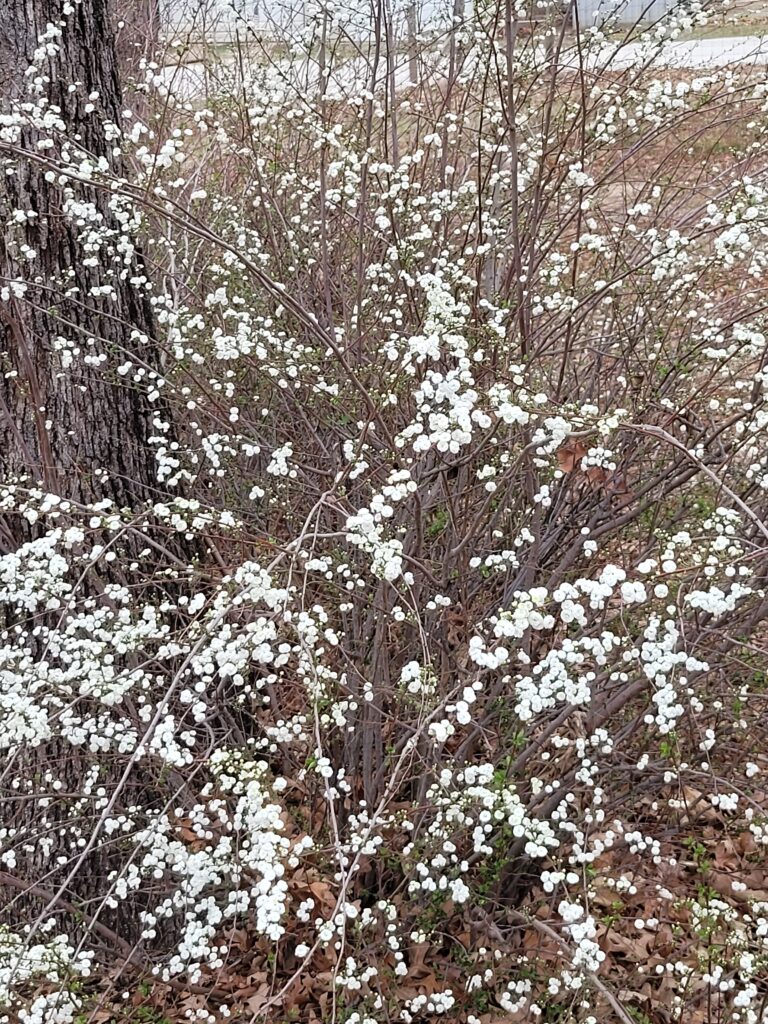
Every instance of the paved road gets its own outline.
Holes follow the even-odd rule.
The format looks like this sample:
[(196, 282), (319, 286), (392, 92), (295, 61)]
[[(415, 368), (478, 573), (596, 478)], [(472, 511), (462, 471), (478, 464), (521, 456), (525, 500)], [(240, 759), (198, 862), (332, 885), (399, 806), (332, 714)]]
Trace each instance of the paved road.
[(732, 64), (762, 66), (768, 64), (768, 36), (745, 36), (741, 37), (707, 38), (665, 43), (655, 55), (641, 44), (631, 43), (617, 52), (606, 48), (595, 62), (602, 65), (608, 63), (616, 69), (649, 62), (655, 67), (702, 69), (727, 66)]
[[(659, 47), (650, 48), (647, 44), (632, 43), (621, 47), (611, 46), (588, 56), (586, 63), (593, 71), (600, 68), (617, 70), (644, 65), (655, 68), (710, 69), (731, 65), (750, 66), (768, 66), (768, 36), (745, 36), (741, 37), (708, 38), (666, 43)], [(234, 57), (225, 57), (213, 66), (194, 61), (181, 66), (167, 65), (161, 72), (163, 78), (182, 99), (193, 99), (231, 88), (238, 73), (238, 65)], [(329, 91), (339, 98), (367, 87), (369, 68), (363, 60), (349, 60), (335, 70)], [(280, 62), (273, 70), (276, 85), (281, 82), (305, 94), (317, 87), (319, 76), (317, 65), (307, 62), (290, 65)], [(404, 58), (396, 72), (396, 88), (407, 88), (410, 84), (408, 61)], [(562, 63), (575, 69), (578, 65), (575, 49), (560, 54)]]

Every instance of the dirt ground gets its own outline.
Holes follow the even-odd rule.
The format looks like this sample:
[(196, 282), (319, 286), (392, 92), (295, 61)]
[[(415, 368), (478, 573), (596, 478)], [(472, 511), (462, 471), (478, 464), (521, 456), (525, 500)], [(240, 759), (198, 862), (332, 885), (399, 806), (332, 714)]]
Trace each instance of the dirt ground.
[(732, 0), (728, 11), (711, 18), (713, 24), (734, 25), (751, 25), (768, 27), (768, 0)]

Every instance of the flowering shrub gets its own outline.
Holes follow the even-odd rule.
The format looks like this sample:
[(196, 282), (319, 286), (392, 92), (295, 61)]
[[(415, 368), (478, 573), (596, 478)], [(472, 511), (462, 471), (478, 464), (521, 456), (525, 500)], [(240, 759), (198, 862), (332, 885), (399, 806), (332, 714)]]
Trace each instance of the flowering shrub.
[[(726, 68), (700, 76), (655, 66), (668, 41), (708, 20), (696, 2), (626, 36), (608, 24), (573, 39), (554, 11), (541, 10), (551, 43), (518, 31), (524, 8), (464, 10), (399, 39), (410, 20), (380, 9), (364, 32), (366, 11), (315, 5), (279, 45), (260, 37), (203, 58), (212, 80), (204, 94), (179, 79), (185, 40), (170, 40), (162, 62), (142, 62), (117, 124), (73, 81), (80, 118), (98, 113), (103, 152), (94, 153), (48, 94), (87, 0), (71, 0), (39, 38), (22, 97), (7, 105), (0, 122), (0, 151), (9, 178), (28, 165), (50, 185), (49, 206), (3, 207), (4, 324), (25, 305), (63, 310), (45, 350), (48, 386), (110, 387), (144, 402), (134, 421), (70, 423), (69, 433), (115, 432), (149, 461), (154, 479), (127, 484), (105, 457), (45, 476), (45, 431), (24, 399), (18, 458), (1, 461), (2, 783), (0, 993), (7, 1022), (122, 1020), (152, 1005), (189, 1019), (383, 1021), (654, 1020), (765, 1021), (768, 906), (763, 868), (768, 816), (764, 790), (766, 557), (766, 263), (768, 86), (762, 70)], [(126, 281), (148, 308), (146, 330), (131, 321), (113, 341), (68, 320), (66, 303), (97, 310), (100, 324)], [(43, 283), (37, 270), (39, 221), (57, 217), (71, 234), (77, 260)], [(6, 381), (41, 382), (3, 353)]]

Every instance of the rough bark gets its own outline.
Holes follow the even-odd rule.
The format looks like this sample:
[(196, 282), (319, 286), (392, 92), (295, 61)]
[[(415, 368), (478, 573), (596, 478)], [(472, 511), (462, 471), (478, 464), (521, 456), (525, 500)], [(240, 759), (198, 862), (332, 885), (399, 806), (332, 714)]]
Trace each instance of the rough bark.
[[(62, 0), (1, 0), (0, 5), (0, 113), (8, 115), (25, 96), (26, 71), (47, 25), (61, 25), (63, 34), (41, 65), (48, 105), (59, 108), (67, 131), (56, 133), (25, 126), (12, 151), (0, 151), (0, 288), (6, 289), (0, 302), (0, 482), (22, 477), (68, 499), (84, 503), (109, 498), (122, 508), (133, 508), (158, 494), (155, 458), (148, 439), (158, 432), (152, 421), (168, 412), (149, 401), (146, 386), (116, 372), (127, 361), (148, 372), (160, 365), (150, 293), (140, 281), (147, 271), (120, 222), (121, 213), (108, 191), (81, 184), (63, 184), (39, 158), (60, 157), (66, 135), (96, 159), (103, 156), (116, 174), (122, 170), (109, 125), (121, 125), (121, 90), (109, 0), (72, 0), (70, 13), (62, 19)], [(0, 917), (15, 926), (34, 918), (48, 903), (41, 893), (54, 893), (78, 852), (72, 846), (72, 824), (87, 835), (88, 821), (72, 821), (71, 800), (53, 798), (43, 812), (37, 798), (45, 772), (51, 769), (64, 784), (62, 793), (77, 794), (89, 759), (76, 748), (57, 740), (16, 754), (0, 784), (0, 814), (6, 827), (18, 829), (29, 845), (12, 884), (0, 883)], [(79, 930), (67, 907), (81, 911), (80, 929), (98, 907), (116, 851), (98, 844), (53, 912), (64, 916), (63, 930)], [(102, 239), (93, 250), (87, 228), (66, 204), (73, 196), (94, 211)], [(131, 940), (136, 934), (135, 908), (125, 906), (105, 919)], [(7, 548), (30, 538), (30, 526), (16, 517), (9, 517), (2, 535)], [(105, 786), (123, 767), (109, 759), (99, 783)], [(48, 849), (37, 840), (46, 834), (57, 837)], [(39, 148), (46, 134), (55, 141), (52, 148)], [(123, 798), (136, 798), (135, 781)], [(35, 657), (34, 638), (24, 640)]]
[[(76, 198), (94, 205), (108, 239), (91, 253), (82, 228), (65, 209), (66, 193), (59, 183), (46, 180), (46, 168), (24, 156), (10, 157), (0, 187), (0, 274), (4, 282), (23, 280), (28, 287), (24, 296), (1, 303), (3, 343), (0, 355), (0, 475), (23, 474), (72, 499), (83, 501), (110, 497), (123, 507), (149, 496), (155, 485), (155, 461), (147, 443), (157, 411), (147, 400), (146, 389), (131, 387), (131, 375), (118, 376), (116, 367), (131, 358), (137, 367), (155, 368), (159, 362), (149, 295), (131, 282), (145, 273), (137, 253), (126, 255), (121, 225), (105, 191), (75, 185)], [(104, 157), (115, 163), (105, 125), (121, 123), (121, 97), (117, 62), (107, 0), (81, 0), (65, 20), (59, 51), (46, 60), (48, 100), (62, 111), (63, 119), (93, 158)], [(19, 92), (39, 36), (49, 23), (61, 22), (61, 0), (7, 0), (0, 8), (0, 101), (6, 111)], [(19, 148), (36, 153), (40, 132), (25, 127)], [(14, 221), (14, 210), (33, 211), (36, 216), (21, 223)], [(37, 254), (33, 260), (24, 258), (29, 249)]]

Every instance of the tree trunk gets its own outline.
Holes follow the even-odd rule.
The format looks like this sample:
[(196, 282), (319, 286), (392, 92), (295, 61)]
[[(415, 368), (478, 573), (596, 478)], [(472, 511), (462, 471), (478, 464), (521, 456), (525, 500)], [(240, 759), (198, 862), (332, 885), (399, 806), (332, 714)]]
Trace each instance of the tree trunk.
[(415, 3), (409, 3), (406, 11), (407, 33), (407, 42), (409, 66), (409, 80), (411, 85), (417, 85), (419, 80), (418, 71), (418, 56), (417, 29), (417, 12)]
[(139, 81), (143, 79), (141, 64), (142, 59), (153, 60), (157, 55), (160, 45), (161, 13), (159, 0), (116, 0), (113, 14), (116, 24), (116, 51), (122, 79), (124, 84), (129, 80)]
[[(107, 497), (126, 507), (150, 495), (156, 483), (155, 461), (148, 444), (157, 410), (148, 402), (146, 387), (133, 387), (133, 375), (142, 367), (150, 375), (158, 364), (152, 309), (147, 292), (131, 282), (145, 275), (141, 260), (119, 223), (117, 205), (105, 191), (74, 185), (74, 203), (57, 180), (48, 181), (47, 168), (24, 156), (12, 156), (7, 162), (0, 189), (0, 273), (4, 283), (19, 282), (1, 307), (5, 339), (0, 357), (0, 473), (5, 477), (21, 473), (66, 497), (81, 501)], [(121, 97), (116, 57), (106, 0), (81, 0), (66, 19), (57, 50), (42, 63), (50, 103), (60, 108), (69, 135), (80, 134), (79, 146), (95, 161), (101, 156), (115, 164), (107, 126), (121, 123)], [(6, 113), (25, 80), (24, 72), (47, 24), (61, 24), (61, 0), (5, 0), (0, 13), (0, 103)], [(25, 126), (17, 147), (31, 154), (57, 153), (63, 142), (52, 133), (53, 149), (38, 148), (44, 133)], [(130, 361), (134, 366), (124, 377), (116, 373), (117, 367)]]
[[(149, 439), (158, 434), (157, 419), (169, 422), (168, 411), (147, 397), (159, 363), (152, 304), (141, 257), (131, 237), (131, 212), (111, 191), (59, 177), (51, 168), (69, 160), (82, 177), (101, 157), (116, 175), (121, 172), (117, 127), (123, 120), (118, 65), (108, 0), (82, 0), (64, 6), (61, 0), (2, 0), (0, 7), (0, 114), (18, 113), (18, 104), (47, 97), (41, 113), (59, 108), (62, 125), (24, 124), (9, 147), (0, 151), (0, 482), (21, 479), (81, 504), (110, 498), (119, 508), (134, 508), (158, 494), (156, 463)], [(17, 750), (0, 785), (0, 817), (28, 843), (13, 880), (0, 873), (0, 902), (5, 920), (15, 926), (44, 909), (77, 858), (72, 828), (88, 831), (87, 821), (73, 824), (71, 795), (79, 792), (86, 770), (98, 758), (55, 738), (40, 746)], [(114, 864), (99, 841), (54, 909), (72, 926), (72, 908), (89, 915), (106, 888), (106, 873)], [(3, 531), (6, 549), (35, 537), (33, 526), (9, 514)], [(107, 919), (127, 937), (135, 937), (135, 909), (122, 907)], [(35, 660), (42, 654), (31, 630), (7, 619)], [(53, 770), (62, 786), (60, 799), (48, 789), (45, 803), (39, 800), (42, 779)], [(108, 758), (98, 784), (108, 786), (124, 767)], [(48, 53), (37, 40), (46, 33)], [(128, 786), (123, 799), (137, 796)], [(34, 61), (36, 72), (24, 74)], [(137, 537), (135, 554), (144, 543)]]

